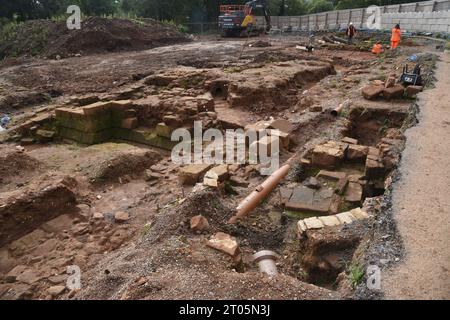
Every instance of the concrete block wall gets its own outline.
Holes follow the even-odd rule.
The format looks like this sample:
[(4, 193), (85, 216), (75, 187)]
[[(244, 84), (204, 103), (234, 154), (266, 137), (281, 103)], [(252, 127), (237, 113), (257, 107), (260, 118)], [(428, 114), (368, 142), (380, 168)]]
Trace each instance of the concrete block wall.
[[(435, 0), (437, 1), (418, 2), (380, 7), (382, 15), (381, 25), (381, 30), (390, 30), (395, 24), (400, 23), (402, 27), (402, 30), (414, 32), (441, 32), (450, 33), (450, 0)], [(357, 28), (366, 28), (366, 22), (368, 15), (364, 7), (359, 9), (353, 9), (333, 11), (301, 16), (272, 16), (272, 26), (279, 29), (290, 27), (303, 30), (332, 30), (346, 28), (349, 22), (353, 22)], [(258, 17), (258, 24), (265, 24), (264, 18)]]
[(398, 13), (390, 13), (382, 15), (382, 29), (389, 29), (397, 23), (400, 23), (402, 30), (407, 31), (416, 32), (414, 31), (431, 32), (441, 32), (450, 33), (450, 11), (439, 11), (437, 12), (420, 12)]

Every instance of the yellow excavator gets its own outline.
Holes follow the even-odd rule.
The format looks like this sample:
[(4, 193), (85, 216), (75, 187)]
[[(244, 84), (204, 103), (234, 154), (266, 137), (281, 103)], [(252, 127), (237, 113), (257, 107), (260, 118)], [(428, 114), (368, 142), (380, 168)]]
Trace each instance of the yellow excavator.
[[(255, 0), (247, 2), (245, 5), (220, 5), (219, 28), (220, 33), (223, 37), (234, 36), (245, 36), (258, 35), (265, 32), (268, 33), (271, 29), (271, 21), (267, 3), (267, 0)], [(256, 10), (261, 8), (266, 21), (265, 27), (261, 27), (257, 25), (255, 15)]]

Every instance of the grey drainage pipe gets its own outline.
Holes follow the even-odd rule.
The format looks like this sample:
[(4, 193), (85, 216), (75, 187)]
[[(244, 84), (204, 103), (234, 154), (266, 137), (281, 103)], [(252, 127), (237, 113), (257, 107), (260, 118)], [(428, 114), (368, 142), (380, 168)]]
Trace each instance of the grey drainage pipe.
[(253, 261), (259, 265), (260, 272), (267, 274), (269, 276), (276, 276), (278, 273), (275, 261), (276, 261), (278, 257), (276, 253), (272, 251), (268, 250), (263, 250), (253, 255)]

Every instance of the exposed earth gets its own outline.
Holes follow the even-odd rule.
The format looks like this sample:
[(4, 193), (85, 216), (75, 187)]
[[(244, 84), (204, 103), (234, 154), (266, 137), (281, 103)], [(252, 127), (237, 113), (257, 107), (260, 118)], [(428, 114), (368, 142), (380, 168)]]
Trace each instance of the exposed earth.
[[(56, 58), (50, 49), (45, 51), (48, 58), (6, 58), (0, 66), (0, 111), (13, 119), (0, 135), (0, 299), (368, 299), (412, 297), (404, 291), (427, 281), (425, 298), (449, 298), (448, 286), (436, 279), (448, 280), (448, 220), (442, 216), (449, 211), (445, 202), (436, 201), (433, 221), (422, 206), (432, 197), (444, 198), (449, 182), (443, 174), (448, 149), (445, 145), (446, 119), (442, 117), (447, 91), (441, 75), (448, 74), (448, 56), (436, 49), (433, 40), (409, 39), (408, 45), (377, 57), (363, 49), (372, 39), (370, 35), (359, 39), (359, 47), (316, 40), (313, 54), (297, 48), (307, 42), (307, 35), (271, 36), (258, 39), (222, 39), (210, 36), (192, 41), (169, 28), (142, 47), (127, 46), (127, 51), (96, 53), (90, 50), (71, 57), (76, 50)], [(171, 133), (178, 128), (192, 129), (195, 121), (202, 121), (203, 129), (267, 129), (280, 145), (280, 164), (290, 160), (290, 172), (256, 209), (233, 225), (228, 222), (236, 213), (236, 207), (268, 177), (261, 175), (264, 164), (201, 165), (178, 165), (171, 161)], [(423, 87), (406, 88), (397, 82), (405, 65), (416, 66), (406, 58), (415, 53), (422, 67)], [(275, 251), (277, 276), (269, 277), (261, 272), (251, 256), (261, 249)], [(376, 264), (382, 271), (382, 290), (367, 288), (367, 266)], [(71, 286), (74, 275), (66, 272), (73, 265), (81, 269), (81, 288)], [(421, 256), (423, 241), (435, 227), (442, 231), (435, 233), (425, 256)], [(418, 111), (425, 106), (432, 114), (415, 128)], [(402, 286), (397, 284), (409, 270), (430, 276), (416, 275)], [(438, 125), (442, 140), (427, 144)], [(414, 193), (423, 183), (436, 189)], [(427, 166), (427, 181), (415, 180)], [(440, 56), (440, 61), (436, 84), (433, 71)], [(267, 140), (259, 139), (257, 145), (273, 146)], [(420, 222), (420, 245), (411, 236), (417, 235)], [(442, 250), (442, 255), (433, 254), (431, 247)], [(443, 95), (435, 94), (434, 83)], [(435, 273), (429, 266), (442, 269)]]

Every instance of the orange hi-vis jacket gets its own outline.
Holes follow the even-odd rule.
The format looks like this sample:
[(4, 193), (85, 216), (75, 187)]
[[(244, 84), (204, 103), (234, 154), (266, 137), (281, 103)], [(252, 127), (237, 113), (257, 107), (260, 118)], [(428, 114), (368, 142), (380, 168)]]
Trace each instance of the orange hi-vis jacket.
[(391, 41), (394, 42), (399, 42), (401, 39), (401, 30), (399, 29), (393, 28), (392, 30), (392, 34)]
[(383, 46), (380, 44), (374, 44), (372, 51), (372, 53), (377, 54), (379, 54), (383, 52)]

